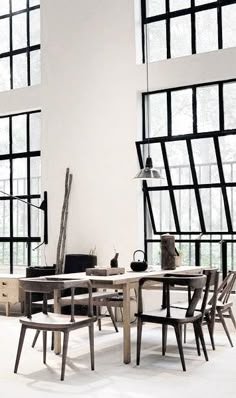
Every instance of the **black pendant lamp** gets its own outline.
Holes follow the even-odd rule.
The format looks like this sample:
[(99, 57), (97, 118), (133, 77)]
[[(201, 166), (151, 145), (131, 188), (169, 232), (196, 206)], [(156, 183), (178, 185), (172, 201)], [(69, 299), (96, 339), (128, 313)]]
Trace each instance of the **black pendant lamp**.
[(145, 33), (146, 61), (146, 71), (147, 93), (147, 99), (146, 103), (147, 117), (147, 131), (148, 151), (148, 155), (146, 159), (145, 166), (144, 168), (140, 170), (136, 176), (133, 178), (138, 179), (145, 180), (156, 179), (160, 179), (162, 178), (159, 172), (156, 168), (153, 167), (153, 164), (152, 159), (150, 155), (150, 149), (149, 136), (150, 132), (149, 111), (149, 95), (148, 97), (149, 89), (149, 70), (148, 53), (148, 49), (147, 28), (147, 23), (145, 26)]

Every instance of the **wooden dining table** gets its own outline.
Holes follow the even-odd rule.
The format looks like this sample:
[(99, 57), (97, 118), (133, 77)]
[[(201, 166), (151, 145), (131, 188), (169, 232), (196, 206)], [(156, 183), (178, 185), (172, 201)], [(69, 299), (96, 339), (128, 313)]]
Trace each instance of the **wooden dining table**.
[[(99, 288), (117, 290), (121, 290), (123, 294), (123, 362), (128, 365), (131, 361), (131, 351), (130, 308), (130, 293), (131, 289), (137, 289), (139, 280), (144, 277), (158, 277), (168, 273), (200, 273), (207, 267), (197, 266), (182, 266), (178, 267), (174, 270), (163, 270), (158, 265), (153, 267), (149, 267), (146, 272), (134, 272), (127, 269), (125, 273), (123, 274), (108, 276), (96, 276), (88, 275), (84, 272), (65, 274), (60, 274), (56, 276), (58, 278), (64, 279), (68, 277), (68, 279), (88, 279), (91, 281), (93, 288)], [(60, 314), (61, 310), (59, 292), (55, 289), (54, 294), (54, 311)], [(60, 353), (61, 347), (60, 334), (56, 332), (54, 346), (55, 353)], [(47, 279), (55, 278), (55, 276), (48, 276)]]

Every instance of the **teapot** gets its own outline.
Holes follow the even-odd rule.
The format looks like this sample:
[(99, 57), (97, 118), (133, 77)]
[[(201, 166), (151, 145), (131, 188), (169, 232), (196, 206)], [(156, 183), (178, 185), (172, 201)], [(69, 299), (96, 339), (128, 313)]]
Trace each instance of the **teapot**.
[[(141, 272), (146, 270), (148, 266), (147, 262), (145, 260), (145, 254), (143, 250), (136, 250), (133, 254), (133, 260), (130, 265), (131, 269), (136, 272)], [(137, 260), (139, 261), (135, 261), (135, 255), (138, 251), (139, 252), (143, 253), (143, 261)]]

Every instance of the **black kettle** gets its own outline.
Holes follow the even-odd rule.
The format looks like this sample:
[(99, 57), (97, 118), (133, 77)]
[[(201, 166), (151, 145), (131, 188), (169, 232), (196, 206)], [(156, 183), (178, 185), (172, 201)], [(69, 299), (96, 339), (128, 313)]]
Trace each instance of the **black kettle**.
[[(133, 260), (130, 265), (131, 269), (136, 272), (141, 272), (146, 270), (148, 266), (147, 262), (145, 260), (145, 255), (144, 251), (140, 250), (136, 250), (133, 254)], [(143, 261), (137, 260), (139, 261), (135, 261), (135, 255), (138, 251), (139, 252), (143, 253)]]

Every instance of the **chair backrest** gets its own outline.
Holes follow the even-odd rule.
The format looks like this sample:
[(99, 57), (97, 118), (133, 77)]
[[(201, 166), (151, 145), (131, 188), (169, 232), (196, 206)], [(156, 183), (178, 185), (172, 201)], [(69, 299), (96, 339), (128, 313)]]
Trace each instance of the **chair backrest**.
[(236, 280), (236, 271), (229, 271), (227, 275), (220, 285), (218, 289), (218, 295), (219, 293), (218, 300), (219, 301), (220, 301), (224, 304), (226, 304), (228, 301)]
[(32, 318), (32, 303), (31, 296), (32, 292), (38, 292), (43, 293), (43, 313), (47, 314), (47, 295), (55, 290), (60, 290), (71, 289), (71, 322), (74, 322), (74, 300), (75, 288), (80, 287), (87, 287), (89, 295), (88, 312), (88, 316), (93, 316), (92, 293), (92, 286), (90, 280), (83, 280), (63, 279), (55, 277), (45, 278), (47, 277), (40, 277), (38, 278), (26, 278), (20, 279), (20, 285), (25, 293), (25, 314), (28, 318)]
[(187, 307), (185, 317), (192, 317), (196, 308), (197, 304), (200, 299), (207, 279), (205, 275), (200, 275), (188, 276), (190, 275), (181, 276), (172, 274), (161, 277), (155, 278), (142, 278), (139, 283), (139, 297), (138, 312), (141, 313), (142, 311), (142, 288), (144, 283), (148, 281), (159, 282), (163, 283), (163, 299), (162, 308), (166, 308), (167, 311), (165, 316), (169, 317), (171, 316), (170, 295), (170, 287), (184, 286), (192, 290), (192, 294), (189, 300), (188, 309)]

